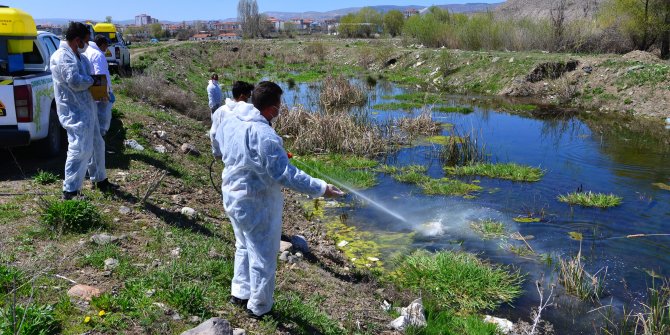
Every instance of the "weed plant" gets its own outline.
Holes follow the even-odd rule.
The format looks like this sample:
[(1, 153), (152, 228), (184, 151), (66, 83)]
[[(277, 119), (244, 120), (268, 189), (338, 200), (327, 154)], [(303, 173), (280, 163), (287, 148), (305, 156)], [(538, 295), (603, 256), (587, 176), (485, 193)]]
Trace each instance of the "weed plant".
[(459, 132), (455, 129), (451, 129), (450, 136), (445, 137), (445, 141), (441, 146), (439, 156), (444, 166), (460, 166), (477, 164), (486, 161), (485, 146), (479, 144), (476, 138), (472, 134), (465, 136), (460, 136)]
[(457, 113), (466, 115), (474, 112), (474, 109), (470, 107), (454, 106), (438, 106), (433, 109), (437, 112), (450, 113)]
[(567, 203), (571, 205), (577, 205), (585, 207), (589, 207), (608, 208), (619, 206), (622, 202), (623, 198), (612, 194), (594, 193), (590, 191), (588, 192), (577, 192), (569, 193), (565, 195), (559, 195), (557, 199), (561, 202)]
[(328, 180), (336, 184), (343, 183), (358, 188), (368, 188), (374, 186), (377, 182), (376, 176), (370, 168), (374, 167), (377, 163), (360, 157), (351, 157), (336, 155), (328, 156), (314, 156), (295, 158), (293, 160), (297, 167), (314, 176)]
[(410, 326), (404, 333), (408, 335), (459, 335), (463, 334), (472, 335), (495, 335), (499, 334), (496, 324), (485, 323), (480, 316), (475, 315), (465, 316), (450, 310), (444, 310), (436, 306), (427, 301), (425, 305), (427, 326), (422, 328)]
[(521, 284), (523, 279), (518, 271), (512, 271), (508, 268), (490, 265), (471, 254), (460, 252), (439, 252), (434, 254), (424, 251), (418, 251), (397, 260), (397, 266), (390, 276), (391, 281), (402, 288), (410, 289), (421, 294), (426, 299), (445, 310), (456, 310), (461, 314), (474, 313), (484, 310), (492, 310), (504, 303), (510, 303), (522, 293)]
[(58, 181), (59, 179), (58, 175), (48, 171), (39, 170), (37, 174), (32, 178), (34, 182), (42, 185), (46, 185), (54, 183)]
[(437, 134), (441, 131), (440, 123), (433, 121), (430, 109), (425, 109), (422, 113), (415, 117), (405, 117), (396, 119), (395, 124), (403, 133), (411, 138), (419, 136), (429, 136)]
[(78, 233), (83, 233), (95, 228), (103, 227), (103, 221), (102, 216), (97, 208), (92, 204), (85, 200), (67, 200), (61, 201), (59, 200), (48, 203), (41, 217), (42, 223), (54, 230), (60, 233), (65, 233), (69, 232)]
[(420, 186), (425, 194), (432, 195), (446, 195), (469, 196), (475, 192), (481, 191), (482, 187), (478, 185), (465, 183), (459, 180), (444, 178), (439, 179), (431, 179), (420, 184)]
[(14, 267), (4, 265), (0, 264), (0, 294), (6, 294), (13, 290), (15, 286), (18, 286), (24, 283), (24, 276), (22, 272)]
[(520, 165), (513, 163), (479, 163), (479, 164), (451, 167), (447, 167), (446, 171), (451, 174), (463, 176), (469, 176), (473, 175), (484, 176), (491, 178), (503, 179), (521, 182), (535, 182), (540, 180), (544, 174), (544, 171), (538, 168)]
[(328, 77), (324, 80), (320, 96), (320, 105), (327, 111), (341, 110), (341, 109), (352, 106), (363, 106), (367, 101), (367, 96), (362, 88), (352, 83), (341, 75), (336, 77)]
[(323, 300), (322, 298), (316, 295), (306, 300), (294, 293), (282, 293), (277, 296), (273, 309), (280, 319), (286, 323), (293, 323), (297, 328), (295, 330), (297, 334), (304, 334), (343, 335), (348, 333), (340, 327), (338, 322), (332, 319), (324, 312), (319, 307)]
[(0, 307), (0, 334), (5, 335), (22, 334), (33, 335), (45, 335), (60, 334), (61, 326), (56, 317), (52, 306), (39, 306), (31, 304), (27, 306), (21, 305)]

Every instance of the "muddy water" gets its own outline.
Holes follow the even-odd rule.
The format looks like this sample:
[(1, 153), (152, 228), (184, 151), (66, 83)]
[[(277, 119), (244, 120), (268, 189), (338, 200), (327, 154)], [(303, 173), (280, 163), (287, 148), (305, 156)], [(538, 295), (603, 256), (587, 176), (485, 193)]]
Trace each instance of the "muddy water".
[[(366, 195), (390, 206), (411, 223), (401, 222), (369, 206), (348, 211), (351, 224), (368, 231), (418, 232), (413, 247), (434, 250), (463, 250), (478, 253), (496, 263), (514, 265), (527, 275), (524, 295), (514, 303), (514, 308), (504, 307), (497, 313), (513, 320), (521, 318), (528, 320), (531, 309), (539, 300), (533, 281), (543, 279), (546, 286), (556, 282), (555, 260), (559, 257), (570, 257), (578, 252), (581, 243), (569, 238), (569, 232), (580, 232), (584, 238), (581, 246), (587, 268), (591, 273), (607, 268), (606, 295), (600, 303), (619, 306), (625, 303), (630, 306), (643, 297), (652, 279), (649, 273), (670, 277), (670, 237), (625, 238), (633, 234), (670, 234), (670, 192), (653, 185), (657, 183), (670, 184), (670, 149), (666, 145), (670, 131), (657, 134), (657, 138), (641, 133), (621, 131), (619, 127), (599, 125), (598, 121), (587, 122), (597, 126), (597, 131), (578, 117), (544, 120), (501, 112), (489, 106), (488, 99), (453, 97), (447, 105), (471, 106), (475, 110), (472, 114), (433, 113), (434, 120), (451, 123), (463, 132), (474, 132), (494, 161), (509, 162), (542, 167), (547, 174), (537, 183), (519, 183), (478, 177), (462, 179), (466, 181), (478, 180), (484, 189), (475, 199), (423, 195), (417, 187), (396, 182), (388, 176), (381, 175), (377, 186), (364, 191)], [(560, 285), (557, 289), (557, 307), (546, 312), (545, 317), (553, 324), (558, 334), (594, 334), (592, 323), (600, 320), (598, 312), (591, 312), (597, 305), (581, 302), (563, 294)], [(510, 246), (524, 247), (523, 242), (511, 239), (483, 240), (470, 229), (470, 221), (491, 218), (504, 222), (508, 233), (517, 232), (535, 237), (528, 243), (542, 257), (521, 257), (509, 251)], [(395, 165), (421, 164), (429, 167), (428, 173), (433, 177), (445, 176), (434, 145), (421, 145), (404, 149), (379, 160)], [(624, 198), (622, 206), (607, 210), (572, 207), (557, 201), (556, 196), (579, 189), (620, 195)], [(365, 113), (374, 120), (381, 121), (408, 114), (402, 111), (376, 111), (369, 106), (387, 101), (382, 97), (401, 93), (405, 90), (383, 82), (370, 92), (370, 105), (354, 112)], [(285, 100), (288, 105), (299, 103), (317, 109), (319, 87), (313, 84), (299, 86), (286, 92)], [(544, 213), (544, 221), (537, 223), (516, 223), (513, 218), (529, 212)]]

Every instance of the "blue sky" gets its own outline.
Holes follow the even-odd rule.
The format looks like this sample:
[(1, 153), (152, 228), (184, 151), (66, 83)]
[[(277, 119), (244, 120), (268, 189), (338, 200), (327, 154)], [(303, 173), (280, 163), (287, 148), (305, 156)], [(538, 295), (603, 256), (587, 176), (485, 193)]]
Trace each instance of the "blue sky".
[[(108, 1), (34, 0), (3, 0), (1, 4), (19, 8), (31, 14), (35, 19), (50, 18), (64, 18), (102, 20), (108, 15), (112, 16), (114, 20), (124, 20), (133, 19), (135, 15), (145, 13), (159, 19), (173, 21), (201, 19), (221, 19), (235, 17), (236, 13), (237, 0), (194, 0), (190, 1), (166, 0), (112, 0)], [(262, 0), (257, 0), (260, 12), (273, 11), (295, 12), (314, 11), (326, 11), (349, 7), (360, 7), (366, 5), (424, 5), (475, 2), (489, 3), (503, 1), (479, 0), (447, 0), (437, 1), (407, 0), (403, 1), (391, 0), (344, 0), (332, 1), (296, 0), (292, 1)]]

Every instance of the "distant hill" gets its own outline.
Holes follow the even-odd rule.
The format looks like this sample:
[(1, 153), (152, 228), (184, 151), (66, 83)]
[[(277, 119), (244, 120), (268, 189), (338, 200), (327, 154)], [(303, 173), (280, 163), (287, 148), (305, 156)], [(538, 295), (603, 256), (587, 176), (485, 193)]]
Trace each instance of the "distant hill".
[[(324, 12), (265, 12), (264, 14), (283, 20), (286, 20), (294, 18), (304, 18), (318, 20), (330, 19), (359, 11), (362, 7), (352, 7)], [(489, 10), (493, 10), (503, 3), (468, 3), (466, 4), (457, 4), (439, 5), (437, 6), (457, 13), (462, 13), (483, 12)], [(382, 13), (392, 10), (397, 10), (404, 11), (410, 9), (423, 10), (426, 6), (409, 5), (407, 6), (379, 5), (381, 6), (372, 6), (370, 7)]]
[[(338, 16), (342, 16), (358, 11), (364, 7), (352, 7), (324, 12), (318, 12), (314, 11), (306, 12), (264, 12), (263, 14), (284, 20), (299, 18), (318, 20), (332, 19)], [(484, 12), (488, 10), (494, 10), (504, 3), (467, 3), (465, 4), (459, 4), (437, 5), (440, 7), (456, 13), (463, 13)], [(426, 6), (411, 5), (405, 6), (381, 5), (379, 6), (372, 6), (372, 8), (380, 12), (386, 12), (392, 10), (397, 10), (404, 11), (410, 9), (423, 10)], [(64, 25), (71, 21), (87, 21), (83, 19), (49, 18), (42, 18), (40, 19), (35, 19), (36, 24), (41, 24)], [(114, 20), (113, 23), (124, 25), (135, 23), (133, 18), (128, 20)], [(173, 22), (165, 20), (159, 22), (170, 24), (182, 22)], [(220, 21), (226, 21), (235, 20), (235, 18), (227, 18)], [(189, 23), (193, 22), (193, 19), (186, 22)]]
[[(508, 0), (496, 8), (496, 13), (504, 17), (517, 18), (521, 18), (525, 17), (532, 18), (551, 18), (551, 8), (556, 8), (560, 0)], [(584, 18), (593, 18), (605, 0), (567, 0), (566, 3), (565, 17), (569, 20)]]

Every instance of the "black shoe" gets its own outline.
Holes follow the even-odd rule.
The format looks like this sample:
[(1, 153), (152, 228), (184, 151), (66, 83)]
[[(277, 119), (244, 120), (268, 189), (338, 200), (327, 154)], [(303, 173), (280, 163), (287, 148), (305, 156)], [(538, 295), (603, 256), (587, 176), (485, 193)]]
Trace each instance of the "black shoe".
[(76, 200), (80, 197), (80, 193), (79, 191), (69, 192), (63, 191), (62, 200)]
[(119, 189), (119, 185), (114, 184), (109, 182), (109, 181), (110, 180), (106, 179), (100, 182), (94, 183), (94, 189), (98, 189), (102, 192), (105, 193), (113, 192)]
[(252, 311), (250, 309), (246, 309), (247, 316), (253, 319), (260, 320), (267, 316), (272, 317), (272, 312), (269, 312), (261, 315), (257, 315)]
[(242, 308), (246, 308), (247, 302), (248, 304), (248, 299), (241, 299), (234, 296), (231, 296), (229, 303)]

